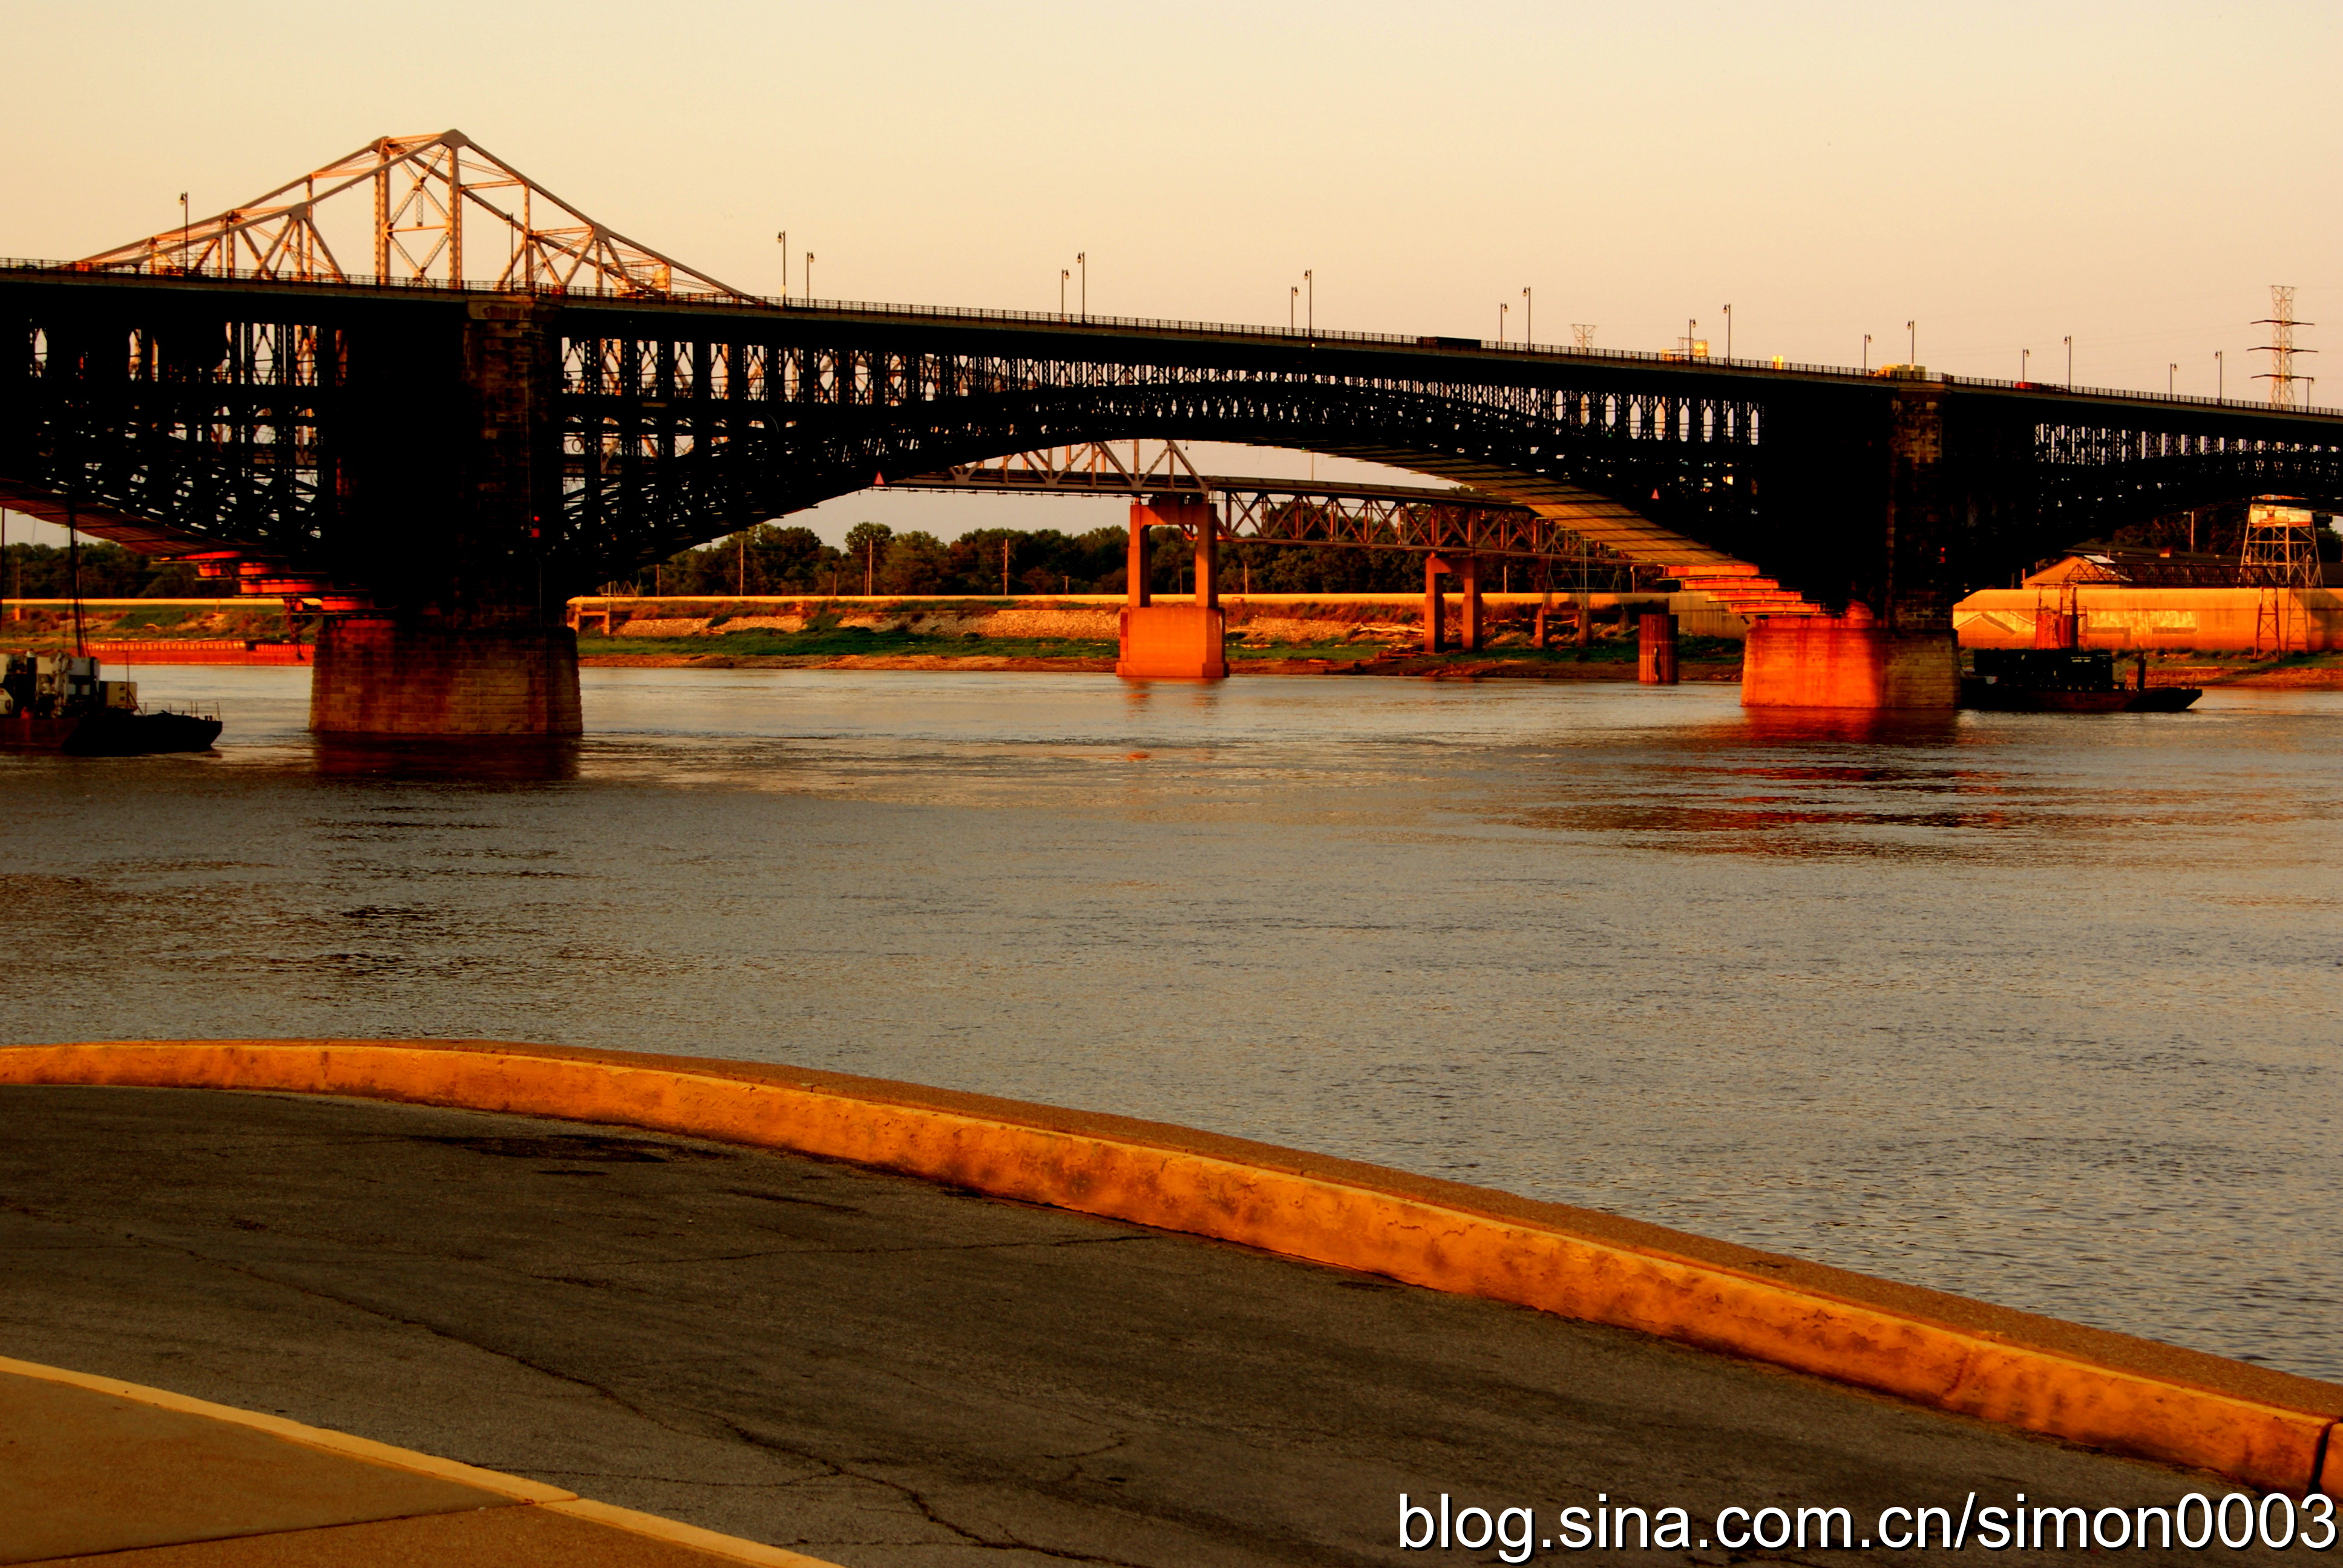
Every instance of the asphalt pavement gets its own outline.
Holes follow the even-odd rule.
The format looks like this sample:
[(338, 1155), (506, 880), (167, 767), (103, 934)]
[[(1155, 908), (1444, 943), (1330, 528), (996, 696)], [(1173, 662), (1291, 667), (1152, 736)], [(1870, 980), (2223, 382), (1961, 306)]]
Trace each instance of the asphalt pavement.
[[(2230, 1489), (2207, 1478), (2092, 1452), (1640, 1336), (1139, 1227), (995, 1200), (836, 1163), (623, 1130), (353, 1101), (196, 1091), (0, 1086), (0, 1354), (156, 1386), (461, 1461), (859, 1568), (1065, 1563), (1217, 1565), (1498, 1561), (1498, 1549), (1401, 1552), (1400, 1494), (1434, 1506), (1534, 1509), (1544, 1560), (1909, 1562), (1909, 1552), (1724, 1549), (1714, 1539), (1720, 1510), (1845, 1506), (1863, 1539), (1886, 1507), (2068, 1504), (2130, 1508)], [(1687, 1509), (1700, 1550), (1564, 1553), (1557, 1512), (1607, 1503)], [(2000, 1563), (2066, 1560), (2071, 1553), (2005, 1551)]]

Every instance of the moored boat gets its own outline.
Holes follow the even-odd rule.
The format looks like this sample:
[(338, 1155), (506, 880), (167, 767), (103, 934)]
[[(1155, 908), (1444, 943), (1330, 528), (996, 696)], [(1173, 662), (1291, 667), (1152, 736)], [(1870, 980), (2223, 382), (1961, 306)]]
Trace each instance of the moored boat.
[(1976, 649), (1973, 672), (1961, 679), (1961, 707), (1997, 711), (2118, 712), (2180, 712), (2202, 697), (2201, 688), (2147, 686), (2145, 658), (2137, 662), (2136, 681), (2128, 687), (2117, 681), (2111, 650), (2038, 649)]
[(141, 709), (135, 682), (100, 680), (97, 659), (86, 656), (35, 653), (6, 655), (0, 662), (0, 750), (35, 750), (111, 756), (208, 750), (221, 731), (223, 723), (215, 714)]

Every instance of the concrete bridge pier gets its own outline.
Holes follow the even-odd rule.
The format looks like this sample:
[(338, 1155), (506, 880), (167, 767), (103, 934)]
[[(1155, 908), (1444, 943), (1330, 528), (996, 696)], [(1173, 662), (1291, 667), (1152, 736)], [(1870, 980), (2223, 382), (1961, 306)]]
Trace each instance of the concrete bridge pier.
[[(1116, 673), (1126, 679), (1225, 679), (1225, 617), (1217, 601), (1217, 515), (1208, 499), (1135, 501), (1131, 507), (1127, 603), (1121, 613)], [(1195, 542), (1193, 601), (1190, 604), (1153, 605), (1148, 581), (1147, 531), (1153, 526), (1177, 526), (1192, 533)]]
[(582, 732), (576, 635), (566, 627), (528, 624), (457, 627), (386, 617), (340, 617), (327, 621), (318, 637), (312, 673), (310, 729), (321, 734), (389, 736), (562, 737)]
[(1678, 684), (1677, 618), (1670, 612), (1643, 612), (1638, 621), (1638, 680), (1644, 684)]
[(1459, 578), (1460, 592), (1459, 645), (1463, 651), (1479, 651), (1483, 641), (1483, 602), (1479, 586), (1477, 557), (1468, 555), (1448, 558), (1434, 554), (1426, 557), (1423, 649), (1427, 654), (1438, 654), (1447, 649), (1444, 598), (1441, 584), (1442, 576), (1453, 574)]
[(1862, 606), (1851, 606), (1844, 616), (1760, 615), (1752, 623), (1745, 644), (1742, 700), (1744, 707), (1888, 709), (1949, 709), (1957, 706), (1959, 670), (1958, 643), (1951, 629), (1901, 629), (1880, 624)]

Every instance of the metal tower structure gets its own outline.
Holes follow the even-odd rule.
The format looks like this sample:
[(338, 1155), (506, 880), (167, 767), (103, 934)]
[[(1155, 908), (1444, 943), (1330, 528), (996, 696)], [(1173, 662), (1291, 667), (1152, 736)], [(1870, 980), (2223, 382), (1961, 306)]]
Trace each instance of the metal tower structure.
[(2308, 648), (2308, 620), (2298, 590), (2318, 584), (2319, 568), (2314, 513), (2290, 497), (2263, 495), (2249, 504), (2240, 560), (2247, 579), (2258, 586), (2255, 654), (2302, 651)]
[[(453, 128), (437, 135), (379, 137), (351, 154), (221, 214), (115, 247), (75, 264), (89, 270), (333, 283), (481, 283), (495, 290), (640, 297), (710, 296), (747, 302), (751, 297), (616, 232), (562, 199)], [(321, 207), (357, 191), (336, 211), (349, 212), (371, 196), (370, 276), (347, 272), (318, 221)], [(484, 252), (495, 266), (480, 271)]]
[[(2308, 387), (2316, 378), (2296, 375), (2292, 365), (2295, 355), (2317, 352), (2298, 347), (2293, 339), (2296, 327), (2315, 325), (2294, 318), (2294, 286), (2273, 285), (2270, 288), (2273, 316), (2253, 323), (2272, 327), (2271, 342), (2257, 350), (2272, 354), (2271, 370), (2254, 377), (2269, 381), (2269, 401), (2273, 407), (2290, 407), (2308, 404)], [(2298, 380), (2304, 384), (2305, 395), (2298, 401), (2293, 390)]]

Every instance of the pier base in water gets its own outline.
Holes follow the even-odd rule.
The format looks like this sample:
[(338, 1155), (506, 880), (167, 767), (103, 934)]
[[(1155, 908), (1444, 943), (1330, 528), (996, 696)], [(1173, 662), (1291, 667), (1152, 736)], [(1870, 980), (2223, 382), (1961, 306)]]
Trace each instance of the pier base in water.
[(1881, 627), (1859, 612), (1842, 617), (1760, 615), (1751, 624), (1745, 648), (1741, 699), (1745, 707), (1870, 709), (1954, 709), (1958, 703), (1959, 652), (1952, 630), (1907, 631)]
[(576, 634), (565, 628), (528, 627), (464, 629), (356, 618), (328, 620), (317, 640), (312, 681), (310, 729), (319, 733), (387, 736), (482, 736), (534, 737), (577, 735), (581, 729)]

